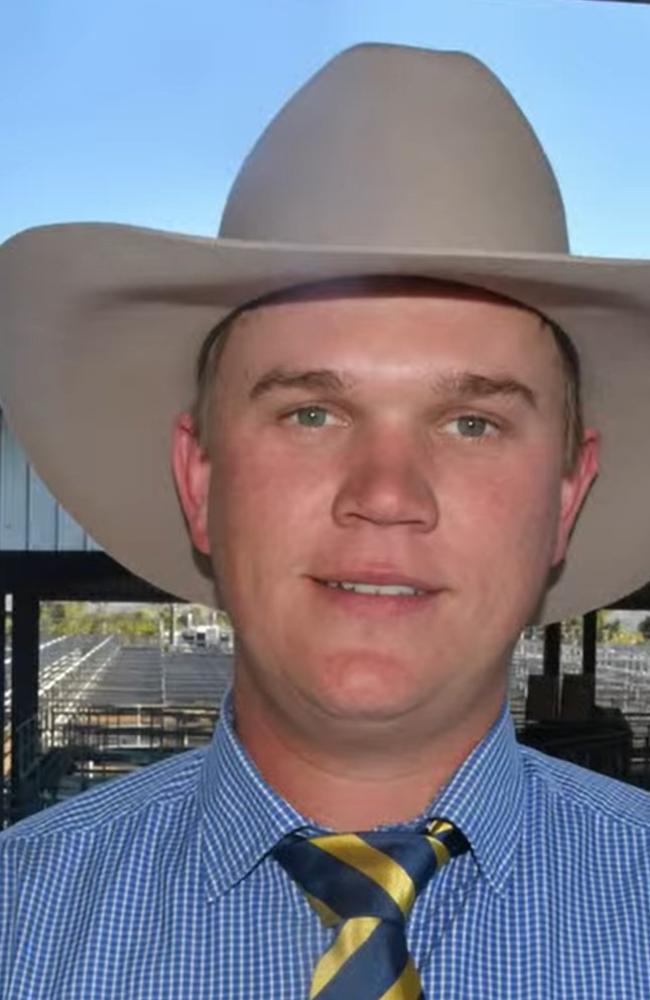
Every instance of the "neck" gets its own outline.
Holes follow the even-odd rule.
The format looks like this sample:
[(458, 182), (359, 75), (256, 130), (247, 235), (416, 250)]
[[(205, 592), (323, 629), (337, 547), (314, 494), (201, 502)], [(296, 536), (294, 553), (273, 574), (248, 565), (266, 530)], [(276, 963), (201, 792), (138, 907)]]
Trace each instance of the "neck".
[(500, 708), (502, 692), (487, 705), (484, 699), (470, 718), (466, 712), (461, 723), (450, 720), (446, 728), (413, 739), (413, 726), (380, 725), (377, 734), (360, 733), (358, 724), (341, 725), (320, 719), (320, 724), (293, 726), (289, 718), (262, 700), (243, 681), (236, 679), (234, 689), (235, 724), (239, 738), (265, 780), (297, 810), (320, 825), (338, 831), (369, 829), (382, 824), (404, 822), (422, 812), (488, 730)]

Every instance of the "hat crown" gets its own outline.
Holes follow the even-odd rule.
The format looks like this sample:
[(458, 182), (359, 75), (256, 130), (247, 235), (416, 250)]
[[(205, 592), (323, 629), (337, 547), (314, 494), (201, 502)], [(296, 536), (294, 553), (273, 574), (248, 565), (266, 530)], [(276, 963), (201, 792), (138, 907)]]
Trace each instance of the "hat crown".
[(563, 204), (554, 174), (534, 131), (508, 91), (483, 63), (469, 55), (371, 43), (348, 49), (329, 62), (298, 91), (271, 122), (249, 154), (235, 180), (224, 211), (219, 236), (252, 241), (446, 251), (567, 253), (568, 245)]

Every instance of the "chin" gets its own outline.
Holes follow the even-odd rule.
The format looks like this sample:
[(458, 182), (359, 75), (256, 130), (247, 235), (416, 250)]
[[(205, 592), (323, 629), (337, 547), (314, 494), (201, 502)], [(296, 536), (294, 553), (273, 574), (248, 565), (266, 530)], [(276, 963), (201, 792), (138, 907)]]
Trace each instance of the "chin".
[(344, 719), (352, 718), (386, 720), (398, 717), (421, 700), (423, 692), (419, 689), (412, 668), (401, 659), (383, 654), (365, 653), (341, 653), (328, 657), (327, 662), (318, 669), (318, 680), (311, 694), (329, 715)]

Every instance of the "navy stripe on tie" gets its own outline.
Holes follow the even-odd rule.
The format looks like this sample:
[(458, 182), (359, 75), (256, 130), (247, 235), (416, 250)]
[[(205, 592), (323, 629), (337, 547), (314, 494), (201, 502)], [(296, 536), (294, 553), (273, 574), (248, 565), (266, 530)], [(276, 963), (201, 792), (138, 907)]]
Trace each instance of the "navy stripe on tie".
[(344, 997), (353, 1000), (363, 997), (363, 1000), (379, 1000), (401, 974), (408, 961), (408, 954), (403, 930), (393, 923), (380, 923), (360, 948), (356, 950), (350, 960), (344, 963), (336, 975), (318, 994), (318, 1000), (340, 1000)]
[(360, 834), (362, 840), (381, 851), (392, 859), (407, 871), (413, 880), (416, 894), (423, 888), (438, 868), (438, 862), (432, 847), (424, 836), (415, 836), (411, 833), (407, 833), (400, 836), (382, 831)]
[[(274, 851), (275, 858), (301, 886), (306, 892), (327, 904), (332, 910), (344, 919), (360, 915), (375, 916), (383, 920), (404, 923), (402, 911), (388, 894), (374, 881), (361, 872), (323, 851), (308, 840), (298, 843), (280, 844)], [(285, 865), (284, 857), (286, 853), (290, 858)]]

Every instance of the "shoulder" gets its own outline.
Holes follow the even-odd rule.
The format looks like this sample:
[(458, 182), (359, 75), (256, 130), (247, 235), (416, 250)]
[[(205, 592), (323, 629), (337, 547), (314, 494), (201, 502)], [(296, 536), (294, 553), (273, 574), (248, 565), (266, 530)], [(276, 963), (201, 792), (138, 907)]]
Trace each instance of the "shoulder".
[(530, 906), (539, 913), (552, 914), (553, 933), (587, 941), (600, 960), (619, 966), (622, 946), (634, 957), (647, 955), (650, 926), (650, 900), (647, 889), (650, 879), (650, 795), (647, 791), (523, 747), (526, 775), (526, 804), (517, 870), (523, 885), (531, 889)]
[(172, 814), (196, 793), (198, 777), (205, 754), (205, 750), (192, 750), (174, 756), (164, 762), (146, 767), (127, 776), (107, 783), (100, 788), (79, 795), (62, 804), (51, 807), (20, 822), (0, 835), (0, 855), (52, 839), (95, 837), (110, 833), (125, 825), (146, 824), (153, 814), (168, 813)]
[(134, 876), (150, 865), (162, 870), (187, 842), (192, 842), (191, 834), (197, 823), (197, 793), (204, 750), (187, 752), (107, 784), (101, 788), (78, 796), (61, 805), (54, 806), (18, 823), (0, 836), (0, 967), (3, 960), (2, 949), (21, 910), (32, 915), (42, 911), (75, 914), (90, 885), (111, 892), (120, 869)]
[(532, 807), (546, 807), (557, 810), (568, 810), (585, 823), (609, 828), (613, 825), (621, 830), (644, 837), (650, 837), (650, 793), (640, 788), (600, 774), (566, 761), (554, 758), (531, 748), (522, 746), (521, 750), (531, 795)]
[(114, 781), (26, 819), (0, 835), (0, 992), (3, 996), (3, 972), (10, 976), (18, 966), (20, 949), (34, 948), (33, 942), (47, 938), (52, 955), (67, 948), (68, 928), (99, 921), (106, 910), (115, 911), (155, 890), (197, 841), (199, 778), (206, 751), (192, 750)]

